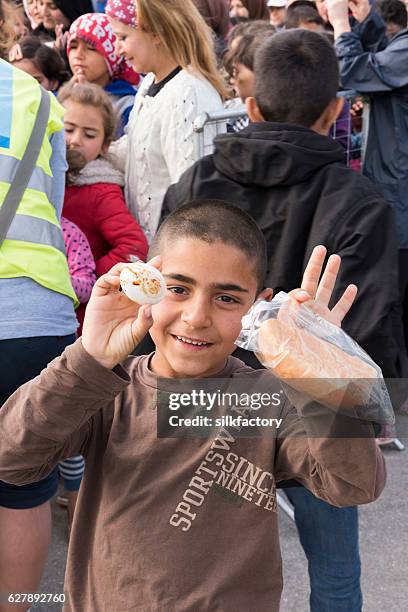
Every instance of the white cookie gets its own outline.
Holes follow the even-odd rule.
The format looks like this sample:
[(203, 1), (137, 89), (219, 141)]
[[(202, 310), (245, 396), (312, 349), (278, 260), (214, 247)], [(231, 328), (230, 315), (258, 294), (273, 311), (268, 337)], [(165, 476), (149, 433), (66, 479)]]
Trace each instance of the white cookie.
[(133, 301), (139, 304), (156, 304), (162, 300), (165, 296), (166, 290), (166, 283), (161, 273), (154, 267), (141, 262), (129, 263), (122, 271), (120, 275), (120, 281), (121, 287), (126, 296)]

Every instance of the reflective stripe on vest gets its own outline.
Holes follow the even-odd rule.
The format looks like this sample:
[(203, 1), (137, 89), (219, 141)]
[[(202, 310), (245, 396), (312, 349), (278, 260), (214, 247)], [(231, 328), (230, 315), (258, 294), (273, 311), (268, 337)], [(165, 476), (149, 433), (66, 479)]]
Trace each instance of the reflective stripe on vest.
[(56, 248), (65, 255), (65, 245), (60, 227), (57, 226), (45, 220), (27, 215), (17, 214), (13, 220), (6, 237), (7, 240), (12, 240), (23, 241), (29, 243), (40, 244), (50, 246)]
[[(47, 175), (41, 168), (37, 167), (36, 166), (29, 181), (27, 188), (39, 191), (45, 193), (48, 200), (51, 200), (52, 190), (52, 177)], [(0, 154), (0, 181), (8, 184), (12, 184), (16, 171), (21, 161), (12, 157)]]
[[(52, 135), (62, 129), (63, 110), (53, 95), (49, 94), (50, 110), (45, 135), (38, 147), (38, 157), (34, 171), (27, 178), (31, 179), (21, 196), (17, 194), (20, 200), (14, 219), (7, 225), (8, 231), (0, 251), (0, 285), (3, 278), (29, 278), (47, 289), (68, 296), (75, 305), (79, 304), (70, 280), (64, 243), (55, 208), (51, 202), (53, 179), (50, 164), (53, 148), (50, 140)], [(19, 160), (23, 160), (30, 140), (28, 132), (32, 133), (37, 125), (37, 119), (43, 96), (38, 83), (25, 73), (0, 59), (0, 93), (5, 94), (0, 105), (0, 212), (14, 183), (26, 187), (28, 181), (20, 182), (17, 178), (22, 171)], [(7, 121), (2, 117), (8, 109)], [(6, 89), (5, 81), (13, 86)]]

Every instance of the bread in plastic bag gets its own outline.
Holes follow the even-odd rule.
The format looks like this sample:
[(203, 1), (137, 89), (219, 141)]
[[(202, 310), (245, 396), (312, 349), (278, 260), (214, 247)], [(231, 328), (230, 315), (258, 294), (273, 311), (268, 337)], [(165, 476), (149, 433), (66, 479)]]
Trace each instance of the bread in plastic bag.
[(381, 370), (359, 345), (340, 328), (325, 320), (312, 310), (313, 302), (300, 304), (282, 291), (271, 302), (263, 301), (256, 302), (249, 312), (242, 318), (242, 330), (236, 344), (240, 347), (254, 352), (261, 363), (292, 389), (315, 401), (358, 418), (362, 418), (380, 423), (394, 423), (394, 414), (390, 399), (383, 379)]

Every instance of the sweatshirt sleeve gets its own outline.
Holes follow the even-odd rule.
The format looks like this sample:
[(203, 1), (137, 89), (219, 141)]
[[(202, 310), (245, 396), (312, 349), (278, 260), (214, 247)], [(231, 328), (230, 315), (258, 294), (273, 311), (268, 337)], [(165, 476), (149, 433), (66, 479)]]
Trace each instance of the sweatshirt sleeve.
[(408, 82), (408, 74), (405, 68), (407, 57), (406, 43), (407, 39), (405, 36), (398, 37), (389, 44), (384, 50), (376, 52), (368, 52), (369, 45), (364, 44), (364, 31), (372, 33), (376, 28), (378, 39), (383, 35), (384, 24), (379, 15), (372, 11), (363, 24), (365, 29), (360, 26), (351, 32), (344, 33), (336, 40), (335, 47), (340, 63), (340, 74), (342, 87), (346, 89), (354, 89), (362, 93), (371, 93), (388, 92), (406, 86)]
[(129, 385), (129, 378), (124, 370), (119, 366), (112, 371), (102, 367), (83, 348), (80, 339), (65, 350), (61, 356), (51, 362), (39, 376), (19, 388), (0, 409), (0, 480), (17, 485), (22, 485), (37, 481), (48, 475), (60, 460), (79, 454), (86, 456), (88, 445), (92, 435), (94, 418), (98, 411), (114, 403), (115, 398)]
[[(344, 421), (340, 420), (328, 409), (314, 402), (298, 412), (293, 406), (288, 405), (283, 423), (284, 429), (278, 441), (276, 459), (276, 481), (295, 479), (309, 489), (313, 494), (335, 506), (344, 507), (372, 502), (379, 497), (385, 485), (386, 475), (384, 458), (376, 443), (372, 424), (354, 419), (352, 424), (346, 423), (346, 431), (356, 437), (345, 437)], [(320, 432), (330, 430), (330, 437), (318, 437)]]
[(116, 263), (129, 261), (129, 256), (133, 255), (142, 260), (146, 258), (148, 247), (146, 238), (140, 226), (126, 206), (121, 188), (117, 185), (101, 184), (101, 190), (98, 198), (99, 202), (95, 209), (95, 223), (106, 242), (111, 246), (108, 253), (96, 261), (96, 270), (97, 276), (104, 274), (112, 268)]

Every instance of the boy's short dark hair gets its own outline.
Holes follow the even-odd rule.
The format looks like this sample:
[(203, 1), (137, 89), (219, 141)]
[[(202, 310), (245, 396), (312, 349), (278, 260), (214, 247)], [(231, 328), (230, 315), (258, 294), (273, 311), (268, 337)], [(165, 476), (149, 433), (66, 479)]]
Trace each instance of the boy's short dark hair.
[(276, 31), (275, 27), (267, 21), (258, 19), (240, 23), (232, 28), (228, 36), (228, 41), (230, 45), (235, 38), (247, 35), (255, 35), (261, 32), (265, 32), (266, 31), (272, 33)]
[(303, 5), (297, 6), (292, 9), (290, 4), (287, 11), (285, 23), (285, 28), (288, 29), (298, 28), (301, 24), (306, 23), (314, 23), (322, 26), (325, 24), (316, 9), (311, 6), (305, 6)]
[(254, 72), (254, 63), (256, 51), (260, 48), (264, 41), (274, 34), (274, 29), (270, 30), (265, 30), (252, 34), (245, 34), (241, 37), (235, 50), (230, 49), (226, 54), (224, 60), (224, 67), (231, 76), (234, 74), (235, 66), (240, 63), (250, 70)]
[(237, 63), (241, 63), (251, 70), (253, 70), (255, 52), (263, 41), (269, 36), (273, 35), (276, 31), (273, 25), (263, 20), (256, 20), (237, 25), (232, 30), (229, 39), (229, 47), (235, 38), (240, 38), (237, 48), (233, 51), (230, 47), (225, 55), (223, 61), (224, 67), (229, 75), (233, 75), (234, 71), (234, 67)]
[(149, 253), (149, 258), (159, 254), (164, 240), (171, 242), (184, 237), (196, 238), (210, 244), (221, 242), (239, 249), (254, 263), (258, 285), (258, 292), (264, 288), (267, 269), (267, 251), (265, 238), (261, 230), (255, 222), (248, 214), (232, 204), (221, 200), (207, 199), (205, 200), (194, 200), (173, 211), (161, 224), (151, 246)]
[(253, 35), (244, 35), (239, 42), (236, 50), (235, 59), (235, 63), (241, 63), (249, 69), (253, 71), (256, 52), (262, 45), (265, 41), (269, 39), (274, 32), (265, 30), (265, 31), (260, 32)]
[(255, 57), (255, 99), (264, 119), (268, 121), (295, 124), (309, 127), (313, 125), (336, 95), (339, 83), (339, 71), (338, 62), (334, 49), (325, 36), (308, 30), (297, 29), (276, 34), (262, 44)]
[(408, 20), (407, 15), (407, 9), (405, 5), (402, 1), (398, 0), (383, 0), (377, 4), (377, 8), (382, 18), (387, 24), (390, 23), (396, 24), (402, 28), (406, 28)]

